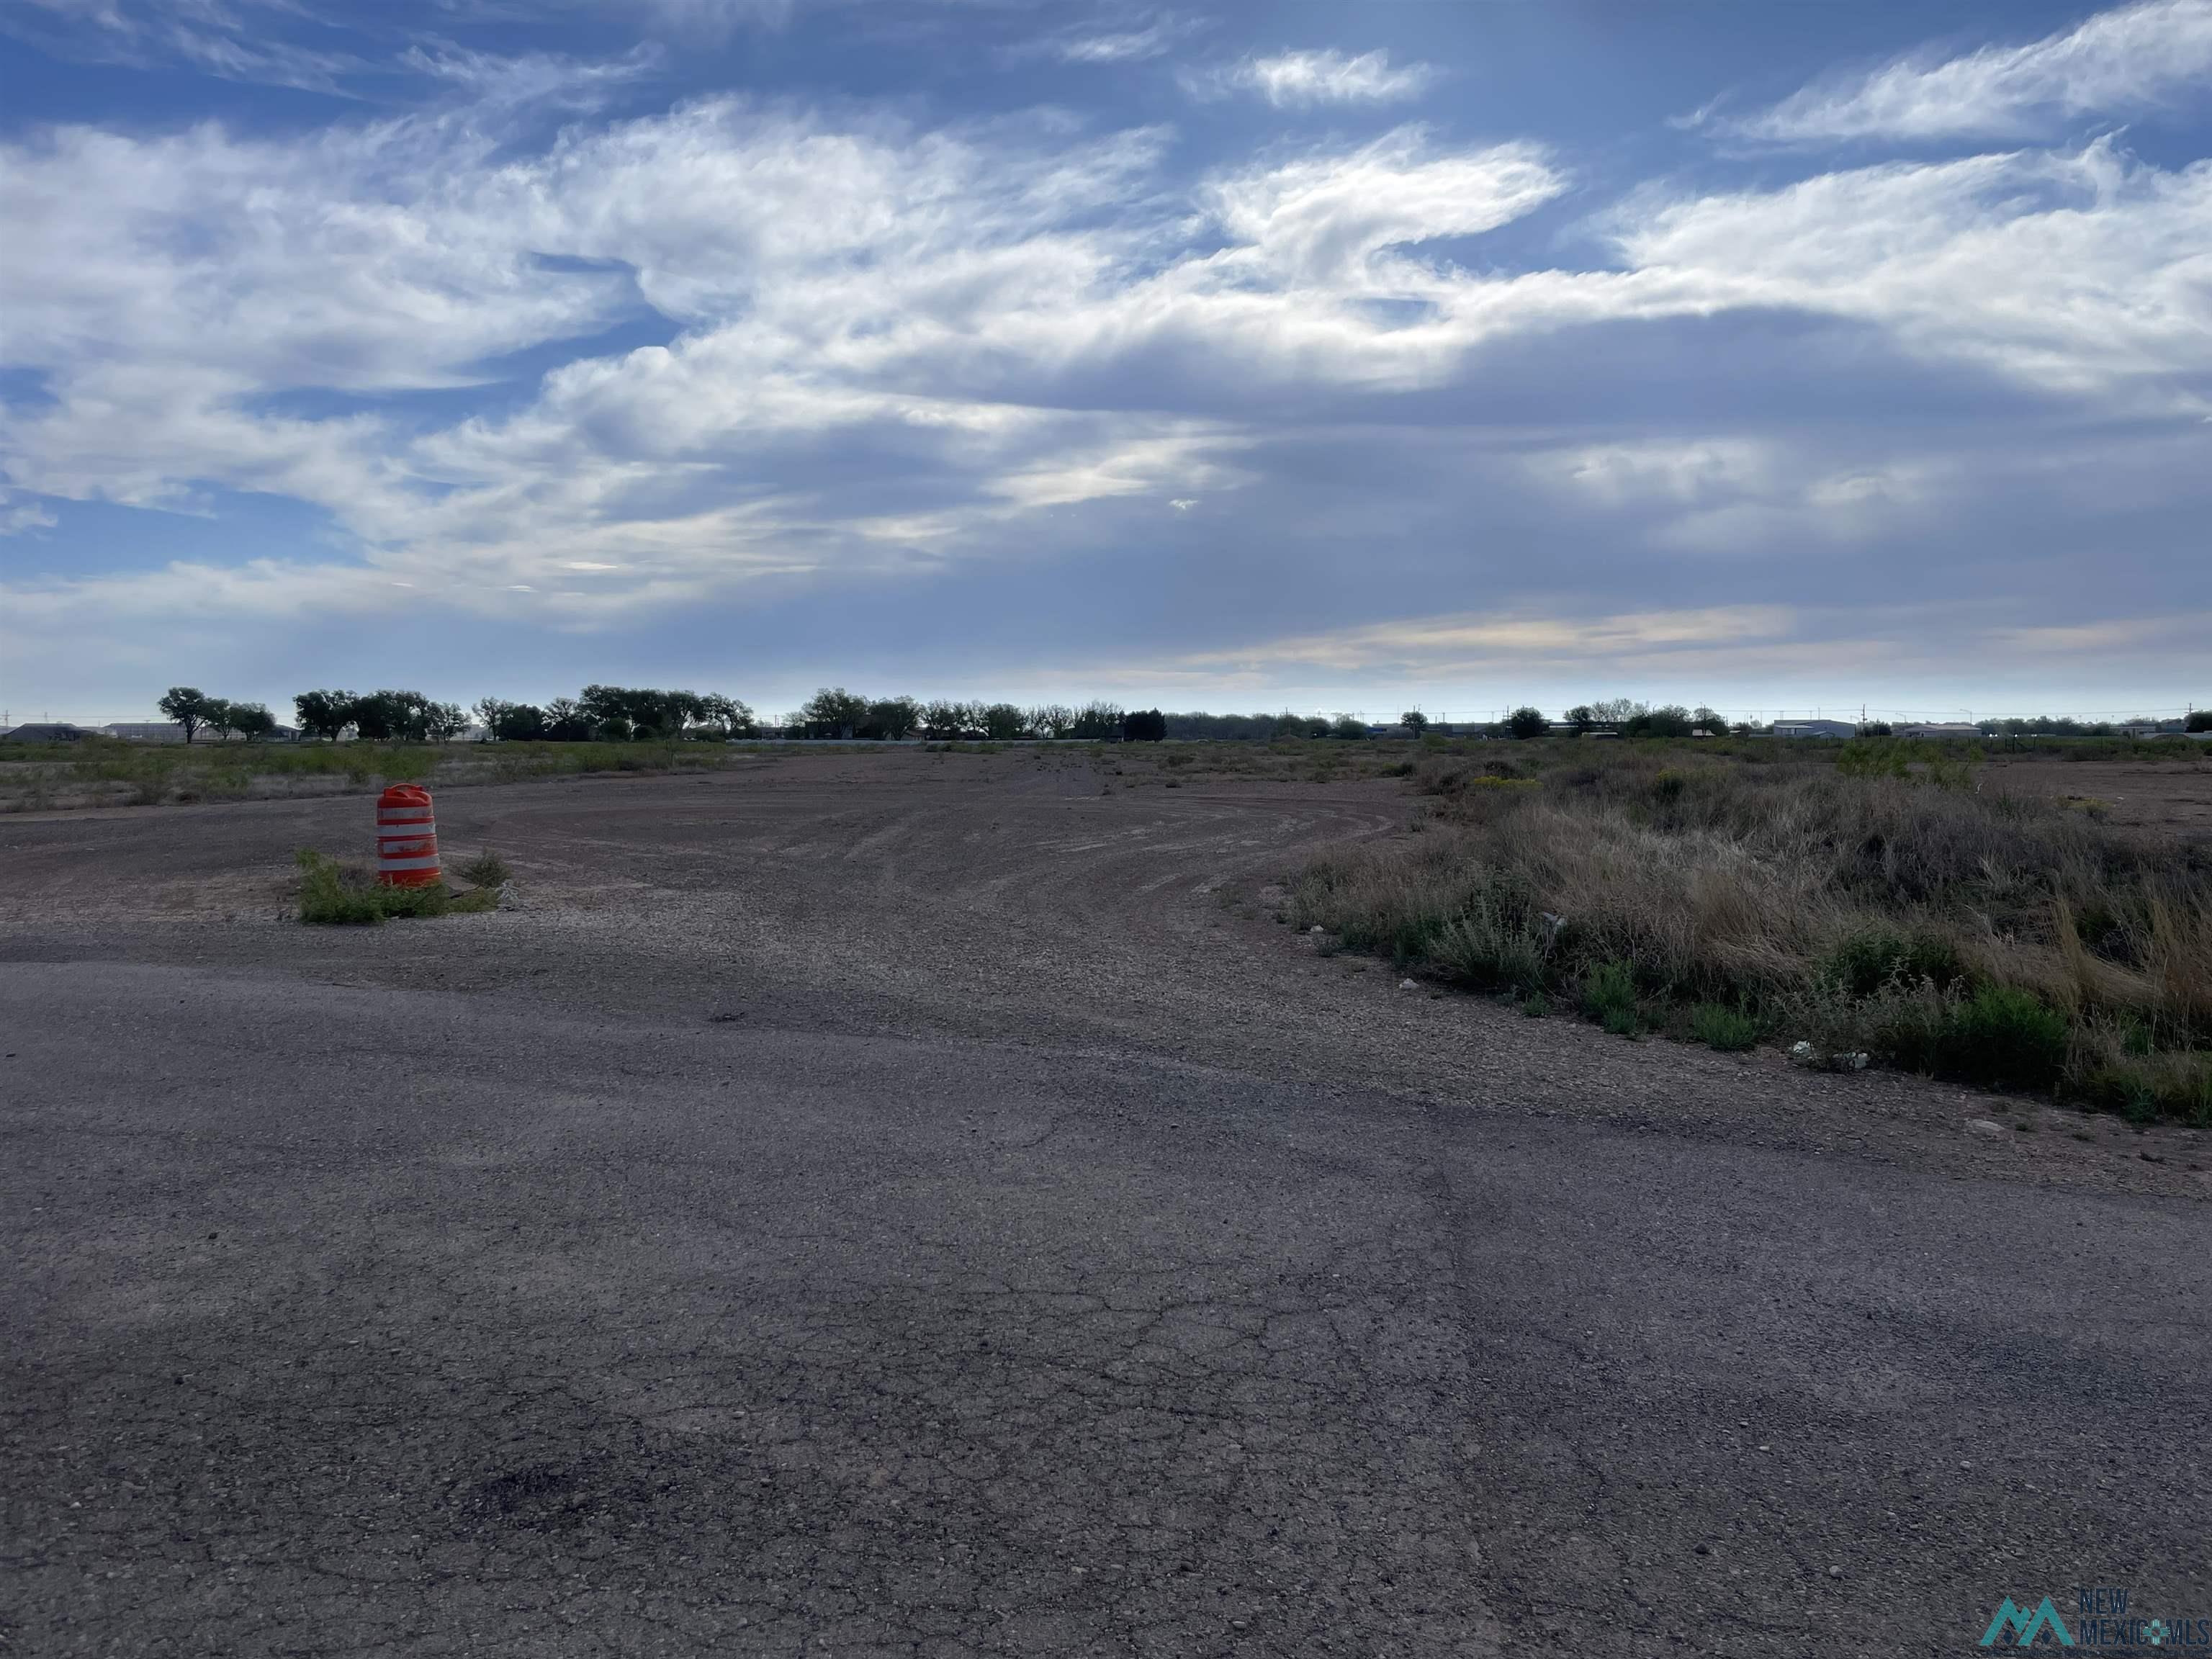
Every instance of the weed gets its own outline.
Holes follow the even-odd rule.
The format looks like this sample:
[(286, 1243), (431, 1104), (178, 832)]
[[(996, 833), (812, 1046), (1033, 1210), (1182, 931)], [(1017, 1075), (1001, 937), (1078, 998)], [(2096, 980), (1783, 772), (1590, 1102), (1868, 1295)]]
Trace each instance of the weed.
[(2002, 1088), (2045, 1090), (2056, 1085), (2064, 1069), (2070, 1042), (2068, 1021), (2027, 991), (2014, 987), (1986, 985), (1951, 1010), (1936, 1036), (1929, 1068), (1941, 1077)]
[(422, 917), (477, 912), (491, 908), (495, 895), (488, 890), (456, 897), (441, 884), (411, 888), (386, 886), (374, 883), (364, 872), (345, 867), (314, 849), (300, 849), (295, 858), (301, 872), (300, 916), (304, 923), (331, 925), (377, 925), (392, 917)]
[(1689, 1013), (1689, 1030), (1695, 1039), (1718, 1051), (1729, 1052), (1746, 1050), (1756, 1046), (1761, 1030), (1758, 1021), (1742, 1011), (1712, 1002), (1695, 1006)]
[(512, 877), (510, 869), (495, 851), (488, 849), (473, 860), (458, 868), (457, 873), (461, 879), (480, 888), (495, 889), (504, 884)]
[(1844, 938), (1829, 953), (1822, 965), (1824, 971), (1852, 995), (1867, 998), (1892, 983), (1911, 985), (1927, 981), (1943, 989), (1963, 979), (1966, 971), (1953, 941), (1931, 933), (1905, 933), (1884, 926), (1862, 928)]
[(1611, 1034), (1633, 1036), (1640, 1028), (1636, 981), (1632, 966), (1625, 961), (1614, 960), (1598, 963), (1584, 979), (1582, 995), (1584, 1010)]

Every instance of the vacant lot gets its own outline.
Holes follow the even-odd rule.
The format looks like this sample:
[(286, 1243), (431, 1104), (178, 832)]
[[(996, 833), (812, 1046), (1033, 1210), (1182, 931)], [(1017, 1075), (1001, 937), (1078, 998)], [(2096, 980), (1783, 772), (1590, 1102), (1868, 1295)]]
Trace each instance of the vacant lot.
[(1984, 768), (1985, 787), (2045, 799), (2072, 802), (2118, 824), (2163, 832), (2179, 839), (2203, 843), (2212, 840), (2212, 745), (2192, 745), (2197, 754), (2160, 761), (2126, 760), (2072, 761), (2044, 755), (2013, 756), (2000, 752), (1991, 755)]
[(9, 817), (0, 946), (0, 1226), (14, 1273), (5, 1319), (6, 1632), (27, 1652), (1480, 1654), (1530, 1650), (1765, 1655), (1823, 1645), (1947, 1655), (1972, 1647), (2000, 1600), (2116, 1583), (2169, 1617), (2212, 1606), (2202, 1381), (2211, 1356), (2206, 1138), (1887, 1074), (1825, 1075), (1437, 995), (1276, 921), (1298, 871), (1399, 830), (1415, 799), (1352, 744), (1227, 776), (1170, 754), (800, 754), (678, 776), (589, 777), (440, 794), (447, 857), (495, 849), (515, 871), (508, 909), (362, 929), (305, 928), (290, 917), (296, 848), (364, 857), (370, 817), (358, 795)]

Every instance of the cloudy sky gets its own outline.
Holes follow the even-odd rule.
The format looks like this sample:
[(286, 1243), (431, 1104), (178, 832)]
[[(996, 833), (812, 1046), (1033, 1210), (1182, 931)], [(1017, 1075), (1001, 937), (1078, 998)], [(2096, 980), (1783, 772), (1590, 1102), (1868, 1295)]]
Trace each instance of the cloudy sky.
[(2212, 0), (2154, 0), (2101, 11), (2033, 0), (1795, 4), (1591, 0), (1115, 6), (939, 0), (0, 0), (0, 698), (15, 717), (137, 717), (173, 682), (280, 706), (312, 684), (544, 698), (598, 679), (723, 690), (776, 713), (826, 681), (872, 691), (1465, 714), (1621, 694), (1743, 709), (2174, 710), (2212, 687)]

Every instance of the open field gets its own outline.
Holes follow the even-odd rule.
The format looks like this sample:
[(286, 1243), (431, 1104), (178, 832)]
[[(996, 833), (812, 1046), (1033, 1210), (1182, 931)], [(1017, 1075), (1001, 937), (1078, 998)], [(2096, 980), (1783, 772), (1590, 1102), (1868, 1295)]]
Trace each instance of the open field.
[(572, 776), (441, 793), (440, 837), (453, 864), (493, 848), (514, 868), (508, 908), (362, 928), (305, 928), (294, 917), (296, 848), (364, 856), (368, 803), (342, 794), (9, 816), (0, 941), (0, 1219), (13, 1272), (1, 1358), (9, 1549), (0, 1627), (18, 1652), (1396, 1654), (1968, 1651), (2001, 1599), (2124, 1583), (2143, 1612), (2212, 1615), (2203, 1382), (2212, 1358), (2212, 1139), (1900, 1074), (1806, 1072), (1779, 1054), (1641, 1042), (1427, 987), (1285, 923), (1300, 873), (1386, 842), (1426, 802), (1402, 752), (1349, 744), (1264, 749), (739, 753), (696, 774)]

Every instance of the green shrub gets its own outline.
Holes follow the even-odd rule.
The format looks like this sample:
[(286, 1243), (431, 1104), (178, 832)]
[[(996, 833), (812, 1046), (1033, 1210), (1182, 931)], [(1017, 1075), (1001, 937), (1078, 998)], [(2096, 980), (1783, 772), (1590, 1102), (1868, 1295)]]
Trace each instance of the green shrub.
[(2057, 1084), (2068, 1058), (2069, 1030), (2067, 1020), (2028, 992), (2012, 987), (1987, 985), (1951, 1009), (1936, 1036), (1929, 1069), (1943, 1078), (2003, 1088), (2043, 1090)]
[(1597, 964), (1586, 977), (1583, 989), (1583, 1002), (1586, 1012), (1610, 1033), (1632, 1036), (1639, 1029), (1637, 988), (1632, 964), (1616, 960)]
[(1705, 1003), (1692, 1008), (1688, 1018), (1692, 1036), (1717, 1051), (1730, 1052), (1749, 1049), (1757, 1044), (1760, 1030), (1759, 1023), (1746, 1012), (1718, 1004)]
[(1447, 923), (1425, 950), (1402, 953), (1413, 960), (1425, 957), (1450, 977), (1475, 988), (1498, 991), (1540, 990), (1545, 979), (1546, 943), (1543, 934), (1501, 897), (1492, 894), (1477, 894), (1463, 914)]
[(1966, 975), (1954, 945), (1940, 934), (1870, 928), (1849, 935), (1833, 948), (1821, 965), (1825, 975), (1854, 997), (1869, 997), (1893, 983), (1911, 986), (1926, 981), (1947, 989)]
[(2148, 1123), (2165, 1115), (2201, 1127), (2212, 1127), (2212, 1053), (2188, 1052), (2130, 1059), (2096, 1068), (2081, 1085), (2080, 1093), (2091, 1104), (2116, 1112), (2136, 1123)]
[(389, 917), (411, 918), (477, 912), (491, 908), (495, 895), (488, 889), (457, 898), (441, 884), (408, 888), (380, 885), (363, 872), (347, 869), (319, 851), (301, 848), (295, 856), (301, 872), (300, 915), (303, 923), (326, 925), (379, 925)]

